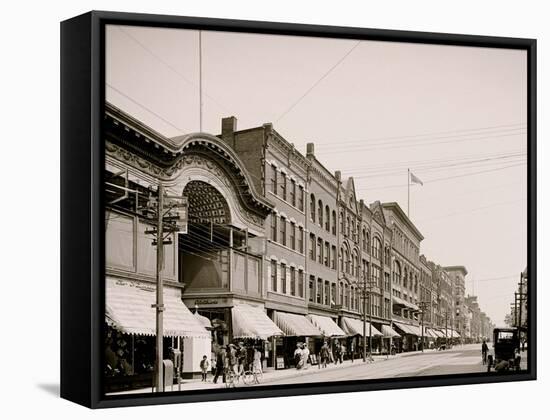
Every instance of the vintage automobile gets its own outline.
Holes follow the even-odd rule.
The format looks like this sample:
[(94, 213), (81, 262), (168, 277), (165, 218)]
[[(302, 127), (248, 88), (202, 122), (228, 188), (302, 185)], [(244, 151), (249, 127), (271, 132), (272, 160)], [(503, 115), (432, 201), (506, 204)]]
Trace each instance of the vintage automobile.
[(519, 370), (521, 358), (520, 353), (520, 343), (519, 332), (517, 328), (495, 328), (493, 331), (493, 346), (487, 357), (487, 368), (489, 373), (492, 367), (497, 372), (516, 370)]

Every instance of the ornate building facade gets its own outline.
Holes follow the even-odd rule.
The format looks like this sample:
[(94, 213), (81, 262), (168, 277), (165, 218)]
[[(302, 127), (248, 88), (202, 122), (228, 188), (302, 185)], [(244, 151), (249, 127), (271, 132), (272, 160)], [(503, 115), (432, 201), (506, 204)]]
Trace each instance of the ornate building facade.
[(106, 260), (107, 284), (129, 282), (141, 289), (154, 289), (156, 256), (147, 233), (151, 225), (144, 210), (162, 183), (170, 196), (188, 198), (188, 225), (185, 233), (171, 235), (164, 251), (164, 268), (162, 274), (167, 289), (193, 315), (189, 322), (198, 327), (194, 334), (176, 330), (171, 337), (188, 337), (187, 347), (206, 351), (200, 340), (210, 337), (214, 347), (236, 340), (255, 340), (268, 367), (292, 365), (292, 353), (298, 341), (306, 343), (314, 355), (325, 339), (340, 340), (359, 355), (361, 350), (364, 325), (372, 338), (368, 343), (372, 351), (386, 352), (395, 343), (400, 351), (418, 350), (421, 336), (433, 341), (451, 336), (458, 319), (455, 315), (457, 285), (453, 281), (453, 273), (419, 255), (423, 236), (397, 203), (367, 203), (356, 195), (354, 178), (343, 179), (339, 171), (332, 173), (316, 158), (314, 144), (308, 144), (304, 155), (269, 124), (238, 131), (235, 117), (223, 118), (219, 136), (199, 132), (169, 139), (113, 106), (107, 103), (105, 119), (106, 232), (107, 249)]

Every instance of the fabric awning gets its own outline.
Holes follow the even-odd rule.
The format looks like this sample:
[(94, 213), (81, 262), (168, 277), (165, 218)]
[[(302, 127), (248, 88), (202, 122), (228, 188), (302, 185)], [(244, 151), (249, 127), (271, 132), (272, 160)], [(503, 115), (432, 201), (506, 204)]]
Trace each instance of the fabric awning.
[(277, 325), (269, 318), (262, 308), (252, 306), (245, 304), (240, 304), (232, 307), (233, 337), (236, 338), (243, 338), (266, 339), (270, 337), (284, 335)]
[[(351, 336), (358, 335), (363, 335), (363, 321), (358, 319), (353, 318), (343, 317), (342, 320), (342, 328), (347, 334)], [(366, 335), (370, 336), (369, 332), (372, 332), (372, 336), (382, 336), (382, 333), (368, 322), (366, 322)]]
[(389, 326), (387, 325), (382, 325), (382, 331), (383, 335), (385, 338), (396, 337), (400, 337), (402, 336)]
[(312, 323), (314, 325), (322, 332), (323, 336), (330, 337), (343, 337), (347, 334), (329, 317), (311, 314), (306, 316)]
[(425, 335), (432, 338), (437, 338), (438, 336), (433, 329), (429, 328), (425, 328)]
[(452, 333), (453, 338), (461, 338), (461, 335), (455, 330), (453, 330), (453, 335)]
[[(138, 282), (107, 277), (106, 282), (106, 299), (105, 312), (106, 322), (114, 328), (124, 333), (143, 335), (156, 335), (156, 310), (151, 305), (156, 304), (156, 294), (155, 285)], [(163, 298), (165, 307), (163, 315), (163, 336), (179, 337), (210, 338), (210, 334), (194, 316), (181, 299), (181, 290), (165, 286)]]
[(286, 336), (292, 336), (317, 337), (322, 336), (322, 332), (316, 327), (303, 315), (281, 312), (276, 312), (275, 317), (275, 324), (283, 331)]
[(392, 301), (395, 306), (395, 304), (398, 305), (403, 306), (413, 310), (418, 311), (419, 309), (419, 307), (415, 304), (407, 301), (398, 297), (394, 296), (392, 296)]
[(396, 326), (400, 329), (406, 334), (418, 336), (421, 336), (421, 332), (419, 331), (419, 327), (413, 325), (395, 322), (394, 323), (395, 327)]

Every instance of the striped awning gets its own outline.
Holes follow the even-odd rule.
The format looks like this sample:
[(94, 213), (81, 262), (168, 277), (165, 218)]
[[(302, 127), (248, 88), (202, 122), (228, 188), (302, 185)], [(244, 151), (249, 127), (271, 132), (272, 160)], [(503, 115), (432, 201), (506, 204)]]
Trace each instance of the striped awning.
[[(143, 335), (156, 335), (156, 310), (152, 305), (156, 303), (156, 287), (152, 284), (106, 277), (106, 291), (105, 314), (106, 322), (114, 328), (124, 333)], [(210, 333), (206, 330), (185, 305), (181, 299), (181, 289), (164, 286), (163, 298), (165, 309), (163, 313), (163, 336), (179, 337), (210, 338)]]
[(397, 305), (407, 307), (405, 308), (411, 309), (415, 311), (419, 311), (419, 307), (415, 304), (395, 296), (392, 296), (392, 299), (393, 305)]
[(284, 335), (283, 333), (267, 315), (262, 308), (252, 306), (245, 304), (240, 304), (232, 307), (233, 338), (243, 338), (266, 339), (270, 337)]
[(323, 336), (328, 337), (345, 337), (346, 333), (334, 322), (332, 318), (324, 316), (316, 315), (312, 314), (308, 314), (306, 317), (322, 332)]
[(283, 331), (286, 336), (320, 337), (324, 334), (316, 327), (303, 315), (281, 312), (276, 312), (274, 319), (277, 326)]
[(383, 336), (386, 338), (395, 337), (399, 337), (402, 336), (398, 333), (388, 325), (382, 325), (382, 330)]
[(418, 336), (421, 336), (421, 331), (420, 331), (418, 326), (396, 322), (394, 322), (395, 327), (396, 326), (406, 334)]
[[(343, 317), (342, 320), (342, 329), (350, 336), (359, 335), (363, 336), (363, 321), (358, 319), (353, 318)], [(382, 333), (368, 322), (366, 322), (366, 335), (369, 336), (372, 332), (372, 336), (382, 336)]]
[(425, 336), (433, 338), (437, 338), (438, 336), (433, 329), (429, 328), (424, 328)]

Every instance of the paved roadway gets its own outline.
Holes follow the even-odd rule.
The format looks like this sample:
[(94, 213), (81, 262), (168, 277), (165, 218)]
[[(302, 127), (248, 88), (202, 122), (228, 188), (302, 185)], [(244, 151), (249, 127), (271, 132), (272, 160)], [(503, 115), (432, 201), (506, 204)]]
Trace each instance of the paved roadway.
[(443, 351), (428, 350), (423, 353), (418, 353), (396, 357), (365, 364), (361, 362), (328, 370), (311, 368), (307, 374), (289, 378), (276, 379), (269, 381), (269, 385), (276, 385), (300, 383), (307, 383), (365, 379), (373, 379), (393, 377), (405, 377), (429, 375), (442, 375), (464, 373), (486, 372), (486, 368), (482, 363), (480, 345), (472, 345), (456, 346), (451, 349)]

